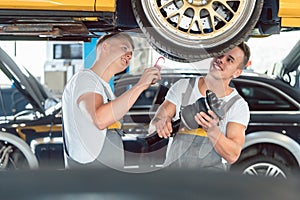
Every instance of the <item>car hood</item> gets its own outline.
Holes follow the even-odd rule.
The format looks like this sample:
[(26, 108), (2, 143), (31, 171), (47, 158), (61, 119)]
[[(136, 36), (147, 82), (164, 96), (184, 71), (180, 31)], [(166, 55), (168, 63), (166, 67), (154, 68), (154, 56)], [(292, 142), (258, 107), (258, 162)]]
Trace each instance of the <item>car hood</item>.
[(34, 109), (42, 113), (45, 113), (45, 102), (49, 97), (42, 85), (39, 82), (27, 69), (22, 66), (18, 64), (1, 48), (0, 49), (0, 68), (7, 77), (11, 80), (13, 84), (28, 100), (32, 105)]

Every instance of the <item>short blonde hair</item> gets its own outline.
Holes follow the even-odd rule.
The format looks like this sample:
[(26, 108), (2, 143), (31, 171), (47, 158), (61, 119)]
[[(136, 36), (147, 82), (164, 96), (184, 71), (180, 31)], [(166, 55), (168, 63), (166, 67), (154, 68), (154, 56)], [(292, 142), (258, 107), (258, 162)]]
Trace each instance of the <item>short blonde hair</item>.
[(96, 46), (97, 49), (99, 45), (108, 39), (113, 38), (124, 39), (128, 41), (131, 45), (132, 46), (132, 50), (134, 50), (134, 42), (130, 35), (126, 33), (122, 32), (112, 32), (114, 33), (110, 33), (102, 36), (98, 39)]

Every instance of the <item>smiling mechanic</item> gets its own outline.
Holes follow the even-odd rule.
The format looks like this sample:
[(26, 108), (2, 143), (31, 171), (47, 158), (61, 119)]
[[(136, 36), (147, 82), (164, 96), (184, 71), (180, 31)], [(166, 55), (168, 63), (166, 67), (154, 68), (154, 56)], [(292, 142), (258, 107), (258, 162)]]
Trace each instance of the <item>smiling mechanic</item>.
[(249, 121), (250, 116), (248, 104), (238, 93), (235, 89), (229, 86), (231, 79), (236, 78), (241, 74), (243, 69), (248, 65), (250, 54), (250, 49), (244, 42), (231, 50), (219, 56), (212, 59), (208, 74), (204, 77), (198, 77), (191, 86), (191, 93), (187, 102), (183, 102), (189, 83), (190, 79), (183, 79), (176, 82), (169, 90), (164, 101), (159, 108), (150, 124), (149, 133), (153, 132), (153, 129), (157, 131), (158, 135), (165, 138), (169, 137), (172, 131), (172, 122), (180, 118), (181, 105), (186, 104), (192, 104), (198, 99), (205, 96), (207, 90), (212, 90), (223, 102), (228, 102), (232, 99), (232, 106), (225, 112), (225, 116), (222, 120), (210, 109), (208, 113), (200, 112), (193, 116), (200, 128), (195, 130), (185, 131), (180, 131), (170, 140), (168, 148), (165, 166), (181, 168), (198, 168), (222, 171), (227, 169), (224, 159), (230, 164), (234, 163), (238, 158), (245, 140), (245, 131)]

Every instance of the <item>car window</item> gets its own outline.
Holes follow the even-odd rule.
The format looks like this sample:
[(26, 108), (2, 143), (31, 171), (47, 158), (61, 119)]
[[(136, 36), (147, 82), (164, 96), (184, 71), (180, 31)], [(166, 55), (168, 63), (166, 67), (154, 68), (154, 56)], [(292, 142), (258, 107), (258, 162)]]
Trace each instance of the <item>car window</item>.
[(289, 101), (285, 95), (274, 89), (267, 87), (264, 86), (260, 84), (253, 83), (239, 82), (237, 85), (235, 82), (235, 86), (238, 91), (244, 98), (248, 103), (249, 107), (251, 111), (285, 111), (298, 110), (296, 106), (291, 102)]
[(131, 110), (144, 109), (150, 109), (152, 106), (157, 92), (158, 86), (150, 86), (147, 90), (143, 91), (141, 95), (139, 96), (137, 100), (133, 106)]
[(13, 83), (0, 69), (0, 116), (10, 116), (14, 115), (19, 112), (25, 110), (30, 104), (26, 98), (15, 88)]

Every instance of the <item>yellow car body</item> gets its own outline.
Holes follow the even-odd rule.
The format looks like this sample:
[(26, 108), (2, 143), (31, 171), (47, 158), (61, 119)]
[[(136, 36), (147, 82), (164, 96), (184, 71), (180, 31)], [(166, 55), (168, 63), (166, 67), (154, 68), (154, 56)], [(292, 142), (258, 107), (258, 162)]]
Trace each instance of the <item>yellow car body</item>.
[[(86, 11), (90, 12), (99, 11), (116, 12), (116, 0), (103, 0), (99, 1), (93, 0), (83, 0), (85, 1), (79, 0), (13, 0), (15, 1), (7, 0), (0, 0), (0, 9), (14, 9), (37, 10), (45, 10), (68, 11)], [(300, 0), (279, 0), (279, 9), (278, 16), (282, 18), (282, 26), (293, 27), (300, 27)]]
[(1, 0), (0, 3), (0, 8), (3, 9), (17, 9), (38, 10), (43, 10), (76, 11), (91, 11), (89, 12), (98, 11), (105, 11), (114, 12), (116, 8), (116, 1), (114, 0), (102, 0), (98, 1), (94, 0), (13, 0), (15, 1), (9, 0)]
[(300, 27), (300, 1), (298, 0), (280, 0), (279, 3), (279, 9), (278, 16), (281, 17), (281, 25), (284, 27)]

